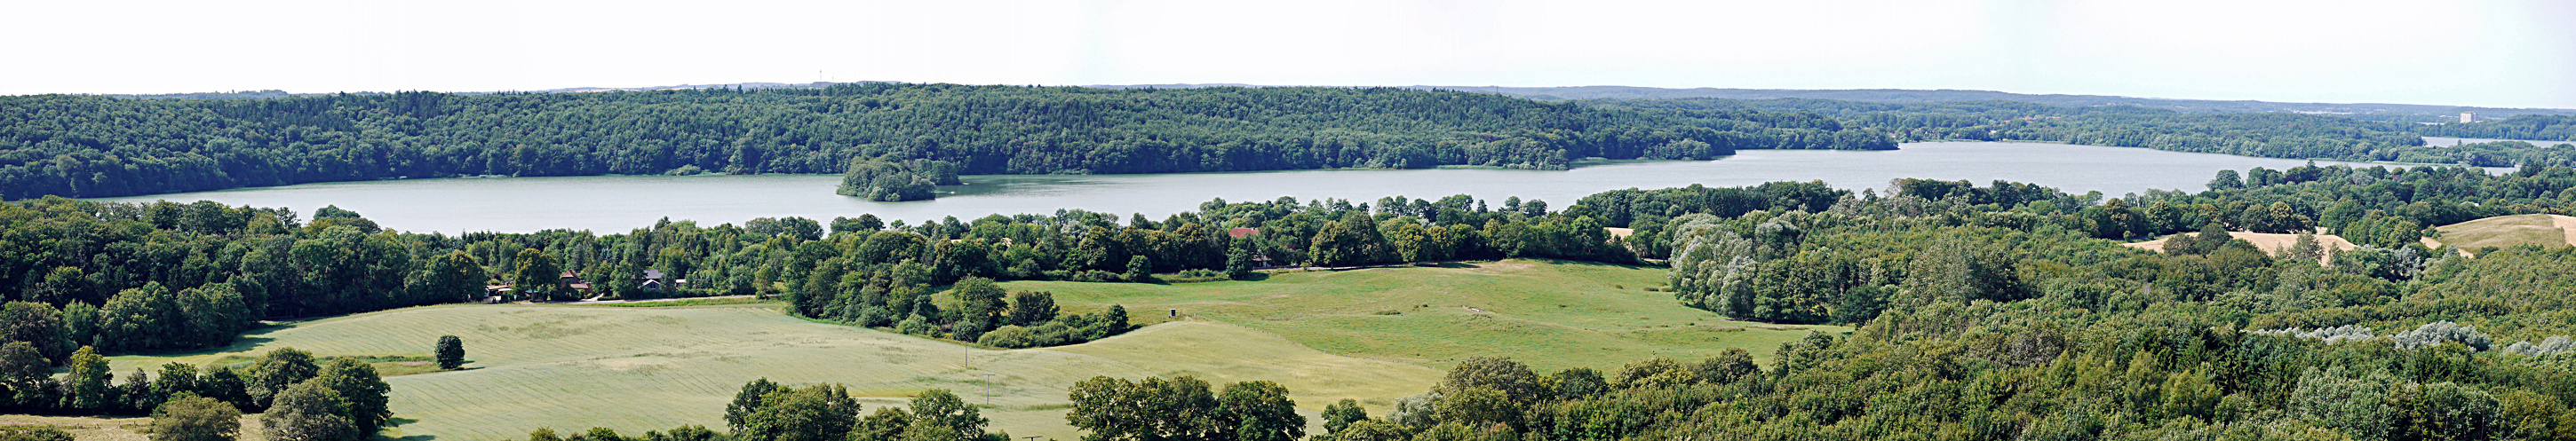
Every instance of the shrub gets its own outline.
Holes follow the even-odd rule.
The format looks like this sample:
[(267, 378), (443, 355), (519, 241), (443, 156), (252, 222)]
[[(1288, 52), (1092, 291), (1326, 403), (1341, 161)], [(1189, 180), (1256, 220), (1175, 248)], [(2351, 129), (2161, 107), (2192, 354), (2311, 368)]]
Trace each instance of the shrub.
[(1123, 282), (1127, 279), (1120, 274), (1097, 270), (1088, 270), (1072, 274), (1069, 280), (1080, 282)]
[(983, 334), (978, 341), (979, 344), (990, 346), (1015, 349), (1033, 347), (1036, 343), (1033, 333), (1025, 327), (1014, 325), (1006, 325)]

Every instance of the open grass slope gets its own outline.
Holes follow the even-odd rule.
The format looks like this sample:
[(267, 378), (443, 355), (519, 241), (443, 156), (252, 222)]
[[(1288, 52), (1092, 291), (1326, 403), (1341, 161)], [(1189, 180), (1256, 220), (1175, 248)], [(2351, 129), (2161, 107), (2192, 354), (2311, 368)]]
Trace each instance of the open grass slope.
[(2447, 244), (2464, 251), (2488, 247), (2508, 247), (2521, 245), (2558, 246), (2576, 245), (2576, 217), (2547, 214), (2527, 214), (2484, 218), (2435, 228), (2441, 233), (2438, 239), (2426, 239), (2429, 245)]
[(1841, 327), (1781, 326), (1732, 321), (1710, 312), (1681, 306), (1670, 293), (1642, 290), (1665, 283), (1666, 271), (1661, 268), (1525, 260), (1278, 274), (1261, 281), (1231, 281), (1179, 284), (1115, 284), (1039, 281), (1005, 282), (1009, 290), (1052, 291), (1068, 309), (1087, 311), (1121, 303), (1139, 323), (1166, 320), (1171, 308), (1188, 317), (1231, 323), (1274, 334), (1332, 354), (1403, 362), (1443, 369), (1466, 357), (1507, 355), (1545, 372), (1570, 367), (1614, 368), (1626, 362), (1658, 355), (1686, 360), (1708, 357), (1730, 347), (1744, 348), (1766, 359), (1780, 343), (1802, 337), (1813, 330), (1841, 333)]
[(1204, 375), (1212, 382), (1262, 378), (1283, 383), (1309, 413), (1343, 397), (1384, 404), (1433, 384), (1441, 372), (1421, 366), (1329, 355), (1267, 333), (1214, 322), (1171, 323), (1092, 343), (1057, 349), (995, 351), (859, 328), (811, 322), (782, 314), (774, 305), (637, 308), (519, 305), (450, 305), (379, 312), (306, 322), (262, 331), (225, 350), (174, 356), (120, 356), (110, 360), (120, 372), (175, 360), (201, 364), (230, 355), (259, 354), (278, 347), (297, 347), (320, 355), (426, 353), (439, 335), (459, 335), (467, 346), (469, 369), (388, 378), (398, 426), (387, 434), (415, 439), (480, 440), (517, 439), (539, 426), (572, 431), (600, 425), (632, 434), (693, 423), (721, 429), (723, 408), (743, 383), (760, 377), (793, 384), (837, 381), (870, 398), (868, 406), (899, 405), (904, 396), (929, 388), (946, 388), (981, 404), (989, 390), (993, 426), (1019, 436), (1080, 437), (1062, 418), (1068, 385), (1093, 376)]

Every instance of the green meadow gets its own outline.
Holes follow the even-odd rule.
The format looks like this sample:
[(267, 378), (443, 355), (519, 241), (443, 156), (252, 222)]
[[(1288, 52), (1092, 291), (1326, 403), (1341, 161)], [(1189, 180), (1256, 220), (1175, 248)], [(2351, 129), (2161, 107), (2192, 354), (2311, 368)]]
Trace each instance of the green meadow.
[(1165, 285), (1038, 282), (1012, 282), (1009, 289), (1053, 291), (1071, 312), (1126, 305), (1143, 329), (1100, 341), (1046, 349), (1000, 350), (800, 319), (768, 303), (651, 307), (543, 305), (450, 305), (403, 309), (302, 322), (254, 332), (230, 348), (191, 354), (111, 357), (118, 372), (175, 361), (197, 364), (230, 363), (280, 347), (294, 347), (325, 356), (360, 356), (397, 361), (426, 354), (439, 335), (458, 335), (467, 343), (468, 369), (393, 376), (394, 438), (470, 440), (515, 439), (540, 426), (565, 431), (604, 425), (628, 434), (692, 423), (722, 430), (722, 409), (743, 383), (760, 377), (787, 383), (843, 382), (873, 406), (896, 405), (920, 390), (943, 387), (980, 404), (995, 427), (1016, 436), (1081, 437), (1061, 419), (1068, 385), (1085, 378), (1196, 375), (1218, 385), (1251, 379), (1281, 382), (1308, 415), (1346, 397), (1383, 413), (1397, 398), (1423, 392), (1458, 358), (1487, 355), (1511, 356), (1546, 371), (1573, 366), (1609, 367), (1649, 355), (1696, 359), (1735, 346), (1766, 355), (1779, 343), (1824, 327), (1775, 327), (1724, 321), (1709, 313), (1680, 306), (1666, 293), (1643, 290), (1661, 284), (1661, 269), (1517, 260), (1418, 267), (1276, 274), (1266, 280)]

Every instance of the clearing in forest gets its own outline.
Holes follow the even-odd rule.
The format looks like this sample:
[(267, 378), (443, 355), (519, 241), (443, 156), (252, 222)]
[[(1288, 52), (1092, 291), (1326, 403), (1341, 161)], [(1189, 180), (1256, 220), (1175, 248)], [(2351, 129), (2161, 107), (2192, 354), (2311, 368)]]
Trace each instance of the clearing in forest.
[[(2297, 241), (2298, 234), (2235, 232), (2229, 232), (2230, 237), (2247, 241), (2266, 254), (2278, 255), (2281, 251), (2293, 247)], [(2347, 251), (2358, 248), (2359, 246), (2339, 236), (2331, 235), (2312, 235), (2322, 248), (2335, 252)], [(2177, 236), (2197, 233), (2179, 233), (2149, 241), (2120, 244), (2123, 246), (2157, 252), (2161, 252), (2167, 240)]]
[(2576, 217), (2547, 214), (2527, 214), (2484, 218), (2436, 228), (2441, 233), (2438, 239), (2426, 238), (2427, 245), (2448, 244), (2463, 251), (2489, 247), (2508, 247), (2520, 245), (2559, 246), (2576, 244)]

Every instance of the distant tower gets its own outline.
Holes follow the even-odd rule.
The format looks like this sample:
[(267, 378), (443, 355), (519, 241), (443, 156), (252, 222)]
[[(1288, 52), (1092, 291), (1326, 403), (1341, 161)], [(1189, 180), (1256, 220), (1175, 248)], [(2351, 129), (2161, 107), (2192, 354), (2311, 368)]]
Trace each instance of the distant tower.
[(2459, 117), (2459, 123), (2473, 123), (2476, 116), (2476, 112), (2462, 112)]

